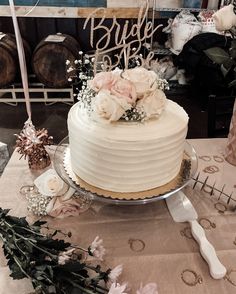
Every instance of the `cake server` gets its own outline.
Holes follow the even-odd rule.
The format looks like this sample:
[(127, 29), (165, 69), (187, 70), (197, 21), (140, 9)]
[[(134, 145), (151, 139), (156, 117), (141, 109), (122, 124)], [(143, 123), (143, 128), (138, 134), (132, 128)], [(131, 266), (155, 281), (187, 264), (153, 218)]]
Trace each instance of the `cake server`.
[(191, 227), (191, 231), (194, 238), (198, 243), (200, 247), (200, 252), (203, 258), (205, 259), (209, 266), (211, 276), (215, 279), (220, 279), (224, 277), (226, 273), (226, 269), (219, 260), (217, 256), (214, 248), (210, 242), (206, 238), (205, 231), (200, 225), (197, 220), (198, 216), (196, 211), (190, 201), (182, 191), (180, 191), (168, 198), (167, 197), (166, 201), (169, 211), (172, 217), (175, 222), (189, 222)]

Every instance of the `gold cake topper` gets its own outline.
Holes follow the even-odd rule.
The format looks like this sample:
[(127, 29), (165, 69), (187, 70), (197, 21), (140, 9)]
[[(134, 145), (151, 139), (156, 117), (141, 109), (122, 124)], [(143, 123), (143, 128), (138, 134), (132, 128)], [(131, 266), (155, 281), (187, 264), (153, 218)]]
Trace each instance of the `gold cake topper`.
[[(121, 26), (114, 15), (111, 26), (109, 27), (105, 25), (106, 16), (106, 12), (104, 8), (98, 8), (89, 15), (85, 21), (83, 28), (85, 30), (89, 22), (91, 23), (90, 36), (90, 46), (95, 49), (95, 53), (89, 57), (94, 57), (94, 74), (96, 74), (96, 65), (99, 59), (102, 59), (103, 67), (104, 71), (110, 71), (120, 65), (123, 58), (124, 60), (124, 69), (128, 69), (129, 61), (135, 58), (139, 60), (142, 66), (149, 64), (155, 54), (151, 50), (144, 59), (139, 53), (144, 43), (147, 39), (151, 38), (161, 25), (159, 25), (154, 28), (152, 21), (148, 21), (149, 1), (146, 0), (141, 7), (138, 14), (137, 22), (130, 27), (130, 20), (126, 20), (124, 26)], [(98, 31), (102, 32), (102, 37), (94, 45), (94, 33)], [(98, 11), (102, 16), (97, 25), (95, 19)], [(112, 34), (114, 37), (115, 46), (109, 47)], [(111, 60), (111, 53), (115, 60)]]

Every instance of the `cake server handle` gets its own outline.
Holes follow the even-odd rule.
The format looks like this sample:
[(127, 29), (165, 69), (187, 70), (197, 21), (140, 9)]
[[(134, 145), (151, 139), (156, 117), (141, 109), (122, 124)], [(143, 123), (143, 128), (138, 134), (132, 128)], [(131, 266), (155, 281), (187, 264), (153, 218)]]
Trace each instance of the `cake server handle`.
[(191, 226), (191, 231), (194, 238), (198, 243), (200, 247), (200, 251), (203, 258), (205, 259), (209, 266), (211, 276), (215, 279), (220, 279), (224, 277), (226, 273), (226, 269), (222, 264), (218, 258), (215, 250), (211, 243), (207, 240), (204, 229), (200, 225), (197, 220), (190, 220), (189, 222)]

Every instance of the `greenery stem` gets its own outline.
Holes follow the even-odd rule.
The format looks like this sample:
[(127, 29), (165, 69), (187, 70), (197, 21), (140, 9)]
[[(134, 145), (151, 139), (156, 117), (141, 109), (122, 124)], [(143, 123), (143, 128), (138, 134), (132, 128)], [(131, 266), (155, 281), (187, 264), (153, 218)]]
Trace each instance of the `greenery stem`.
[[(5, 247), (9, 254), (11, 255), (18, 266), (23, 274), (30, 279), (32, 278), (25, 272), (25, 271), (22, 267), (20, 261), (18, 259), (13, 253), (9, 247), (5, 244)], [(1, 238), (4, 243), (3, 237), (2, 239), (2, 235), (0, 235)]]
[(14, 231), (13, 226), (12, 226), (6, 222), (5, 222), (15, 236), (19, 236), (17, 237), (21, 238), (26, 241), (34, 247), (36, 248), (40, 251), (41, 251), (45, 253), (52, 258), (56, 258), (56, 256), (49, 252), (38, 246), (33, 242), (31, 241), (35, 241), (30, 239), (30, 238), (25, 237), (18, 233)]
[(73, 245), (71, 243), (70, 247), (78, 249), (87, 253), (88, 253), (88, 250), (85, 249), (75, 245)]
[(28, 242), (34, 247), (38, 249), (38, 250), (43, 252), (47, 254), (49, 256), (54, 259), (57, 259), (57, 256), (53, 254), (46, 250), (45, 250), (42, 248), (38, 246), (29, 240)]
[(78, 288), (84, 292), (82, 293), (91, 294), (98, 294), (85, 288), (76, 283), (75, 283), (68, 279), (64, 279), (71, 284), (73, 286), (77, 288)]
[(85, 267), (86, 268), (90, 269), (96, 272), (96, 273), (100, 273), (100, 269), (99, 271), (96, 267), (90, 266), (86, 264)]
[(38, 236), (45, 237), (45, 235), (38, 233), (29, 229), (22, 226), (23, 227), (18, 226), (14, 226), (14, 227), (22, 229), (31, 233)]

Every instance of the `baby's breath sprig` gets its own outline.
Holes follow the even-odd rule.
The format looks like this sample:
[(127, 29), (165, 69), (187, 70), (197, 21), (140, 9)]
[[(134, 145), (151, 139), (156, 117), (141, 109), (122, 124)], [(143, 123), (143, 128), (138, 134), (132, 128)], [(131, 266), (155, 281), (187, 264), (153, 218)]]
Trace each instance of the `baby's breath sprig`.
[(95, 91), (94, 91), (88, 87), (84, 87), (84, 89), (82, 86), (82, 88), (78, 94), (77, 97), (78, 101), (83, 104), (83, 105), (89, 112), (91, 109), (91, 103), (94, 96), (96, 95)]
[(134, 108), (130, 108), (132, 109), (126, 111), (125, 114), (120, 118), (125, 120), (128, 121), (139, 121), (143, 122), (145, 120), (145, 116), (146, 116), (144, 111), (139, 109)]
[(94, 58), (90, 58), (86, 53), (85, 55), (83, 51), (79, 51), (79, 58), (75, 60), (73, 62), (69, 60), (66, 61), (68, 80), (69, 82), (73, 82), (74, 85), (78, 87), (79, 86), (81, 87), (87, 85), (87, 80), (88, 80), (92, 79), (93, 75), (93, 66)]
[(156, 81), (158, 89), (163, 90), (161, 91), (168, 90), (169, 90), (169, 85), (166, 79), (162, 79), (158, 78)]

